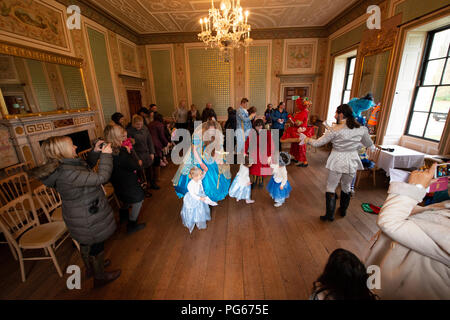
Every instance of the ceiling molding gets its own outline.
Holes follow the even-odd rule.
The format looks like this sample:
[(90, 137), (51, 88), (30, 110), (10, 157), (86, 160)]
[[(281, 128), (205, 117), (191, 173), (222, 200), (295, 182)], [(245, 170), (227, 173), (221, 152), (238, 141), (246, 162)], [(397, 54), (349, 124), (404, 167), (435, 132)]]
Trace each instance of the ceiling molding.
[(94, 21), (98, 23), (108, 29), (122, 36), (135, 43), (137, 43), (139, 39), (139, 34), (138, 34), (104, 11), (100, 9), (91, 3), (84, 0), (55, 0), (59, 3), (67, 7), (71, 5), (76, 5), (80, 7), (81, 15)]
[[(255, 40), (270, 39), (306, 38), (324, 38), (328, 37), (328, 30), (324, 27), (300, 27), (298, 28), (281, 28), (261, 29), (253, 30), (251, 33), (251, 38)], [(175, 43), (186, 43), (199, 42), (198, 36), (198, 32), (175, 32), (173, 33), (143, 34), (139, 36), (138, 45)]]
[(366, 14), (367, 8), (371, 5), (378, 5), (387, 0), (360, 0), (345, 10), (336, 17), (329, 22), (325, 27), (328, 31), (329, 35), (333, 34), (335, 32), (346, 25), (357, 19), (361, 16)]

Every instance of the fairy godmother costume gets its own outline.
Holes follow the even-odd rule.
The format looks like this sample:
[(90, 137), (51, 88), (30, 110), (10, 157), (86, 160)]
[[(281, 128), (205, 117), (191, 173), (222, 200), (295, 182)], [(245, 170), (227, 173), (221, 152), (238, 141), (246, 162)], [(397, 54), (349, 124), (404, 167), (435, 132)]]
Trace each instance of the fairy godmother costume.
[[(190, 169), (195, 166), (207, 171), (202, 182), (205, 193), (211, 200), (215, 202), (223, 200), (228, 194), (231, 180), (230, 165), (225, 163), (225, 157), (226, 153), (223, 150), (223, 134), (220, 124), (214, 120), (210, 120), (197, 127), (192, 136), (192, 143), (191, 147), (183, 159), (183, 163), (179, 167), (172, 181), (176, 192), (180, 199), (188, 192), (187, 187), (190, 180), (189, 175)], [(208, 131), (208, 129), (214, 129), (214, 131)], [(213, 141), (209, 141), (212, 135)]]

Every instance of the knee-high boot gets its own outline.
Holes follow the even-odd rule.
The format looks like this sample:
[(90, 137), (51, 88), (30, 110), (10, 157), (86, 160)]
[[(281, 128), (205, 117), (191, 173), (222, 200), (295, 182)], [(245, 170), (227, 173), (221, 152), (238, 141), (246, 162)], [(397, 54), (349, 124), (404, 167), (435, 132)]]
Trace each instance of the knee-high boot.
[(339, 211), (341, 216), (344, 217), (346, 214), (347, 209), (349, 206), (349, 205), (351, 198), (351, 193), (346, 193), (342, 191), (341, 190), (340, 205)]
[[(90, 257), (90, 246), (88, 245), (80, 245), (80, 253), (83, 261), (85, 265), (86, 271), (85, 269), (86, 278), (91, 278), (94, 274), (92, 263)], [(108, 267), (111, 263), (112, 262), (108, 259), (104, 259), (104, 267)]]
[(104, 257), (104, 251), (103, 251), (94, 256), (90, 256), (92, 263), (94, 274), (94, 288), (97, 288), (106, 285), (106, 284), (115, 280), (121, 275), (121, 270), (117, 270), (109, 272), (105, 272), (104, 269), (105, 264)]
[(326, 213), (324, 216), (320, 216), (320, 219), (323, 221), (329, 220), (330, 221), (334, 221), (334, 216), (336, 205), (336, 194), (334, 193), (326, 192)]

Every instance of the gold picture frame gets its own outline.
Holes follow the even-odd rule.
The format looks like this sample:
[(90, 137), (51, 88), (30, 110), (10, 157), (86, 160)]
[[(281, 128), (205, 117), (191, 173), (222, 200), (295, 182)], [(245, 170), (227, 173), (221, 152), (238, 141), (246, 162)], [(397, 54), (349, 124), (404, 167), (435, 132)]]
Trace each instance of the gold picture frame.
[(29, 117), (46, 115), (70, 113), (77, 113), (91, 110), (91, 108), (88, 97), (85, 79), (82, 67), (83, 65), (83, 59), (72, 57), (62, 55), (41, 50), (4, 42), (0, 42), (0, 54), (2, 54), (24, 58), (62, 65), (70, 66), (78, 68), (80, 75), (86, 100), (87, 108), (68, 109), (21, 114), (9, 114), (1, 88), (0, 89), (0, 110), (1, 114), (4, 119), (14, 119), (24, 117)]

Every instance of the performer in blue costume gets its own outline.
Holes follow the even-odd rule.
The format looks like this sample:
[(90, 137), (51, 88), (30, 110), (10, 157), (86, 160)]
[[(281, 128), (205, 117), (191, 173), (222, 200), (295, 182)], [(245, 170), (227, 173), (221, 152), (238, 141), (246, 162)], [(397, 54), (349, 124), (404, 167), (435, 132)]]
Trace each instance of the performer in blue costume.
[(176, 192), (180, 199), (188, 192), (187, 187), (190, 180), (189, 173), (192, 167), (197, 166), (206, 172), (205, 176), (202, 181), (205, 194), (213, 201), (216, 202), (223, 200), (228, 194), (231, 181), (230, 165), (225, 163), (225, 153), (223, 150), (223, 134), (220, 124), (214, 120), (208, 120), (196, 129), (192, 137), (192, 145), (190, 151), (186, 154), (182, 163), (176, 173), (172, 181)]
[(375, 104), (373, 100), (373, 95), (369, 92), (367, 95), (361, 98), (354, 98), (350, 100), (347, 104), (352, 108), (353, 112), (353, 114), (356, 119), (361, 125), (365, 126), (365, 120), (361, 115), (362, 112), (366, 111), (375, 106)]

